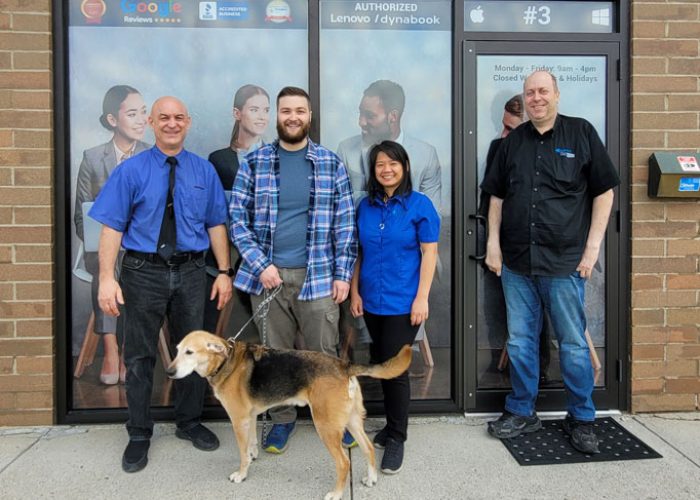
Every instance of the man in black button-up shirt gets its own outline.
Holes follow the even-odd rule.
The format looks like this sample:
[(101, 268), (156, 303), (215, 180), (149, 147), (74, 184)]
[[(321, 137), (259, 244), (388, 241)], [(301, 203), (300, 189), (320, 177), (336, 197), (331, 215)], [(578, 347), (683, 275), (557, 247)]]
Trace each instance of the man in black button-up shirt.
[(576, 448), (588, 453), (597, 452), (597, 439), (589, 423), (596, 417), (592, 399), (594, 377), (584, 332), (586, 328), (584, 297), (585, 280), (590, 277), (601, 247), (613, 202), (613, 188), (619, 184), (619, 177), (595, 129), (587, 120), (558, 115), (559, 93), (555, 76), (540, 70), (527, 77), (524, 86), (525, 107), (530, 120), (513, 131), (503, 142), (481, 186), (491, 196), (489, 208), (489, 230), (486, 265), (502, 279), (508, 316), (510, 370), (512, 391), (506, 399), (505, 412), (498, 420), (489, 424), (489, 432), (500, 439), (538, 430), (541, 425), (535, 411), (539, 375), (538, 344), (544, 309), (548, 310), (559, 343), (561, 371), (568, 397), (568, 414), (564, 426)]

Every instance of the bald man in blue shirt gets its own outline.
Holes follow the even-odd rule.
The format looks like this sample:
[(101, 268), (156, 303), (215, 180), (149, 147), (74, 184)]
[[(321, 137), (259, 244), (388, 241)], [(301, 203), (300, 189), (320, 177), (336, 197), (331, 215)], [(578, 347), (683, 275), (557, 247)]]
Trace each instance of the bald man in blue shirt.
[[(216, 260), (222, 267), (212, 289), (211, 299), (218, 298), (218, 309), (222, 308), (231, 298), (232, 287), (226, 226), (227, 210), (223, 188), (214, 168), (209, 162), (185, 150), (182, 146), (192, 121), (184, 104), (175, 97), (161, 97), (153, 105), (149, 121), (155, 136), (155, 146), (127, 160), (115, 169), (100, 193), (89, 215), (103, 224), (99, 247), (100, 275), (98, 302), (104, 313), (116, 316), (124, 333), (129, 443), (121, 459), (124, 472), (136, 472), (146, 467), (153, 428), (150, 405), (159, 330), (167, 316), (172, 343), (176, 344), (190, 331), (202, 328), (206, 277), (204, 254), (211, 244)], [(200, 423), (206, 381), (194, 374), (184, 379), (175, 381), (176, 436), (193, 442), (195, 447), (209, 452), (219, 447), (218, 438)], [(121, 245), (126, 250), (118, 282), (114, 274), (115, 262)]]

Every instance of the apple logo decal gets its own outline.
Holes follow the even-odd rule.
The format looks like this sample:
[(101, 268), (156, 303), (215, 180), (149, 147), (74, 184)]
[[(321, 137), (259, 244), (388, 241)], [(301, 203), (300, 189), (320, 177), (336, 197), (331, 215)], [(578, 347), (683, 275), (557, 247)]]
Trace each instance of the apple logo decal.
[(483, 11), (481, 5), (478, 5), (478, 6), (470, 11), (470, 18), (473, 23), (482, 23), (484, 22), (484, 18)]

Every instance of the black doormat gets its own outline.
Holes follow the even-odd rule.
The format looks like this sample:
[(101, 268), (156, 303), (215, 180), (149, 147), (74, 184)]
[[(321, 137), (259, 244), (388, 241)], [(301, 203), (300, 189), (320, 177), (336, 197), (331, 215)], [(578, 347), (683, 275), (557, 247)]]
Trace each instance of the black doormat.
[(502, 440), (506, 447), (521, 466), (534, 465), (567, 464), (576, 463), (633, 460), (655, 458), (662, 458), (661, 455), (633, 435), (611, 417), (597, 419), (593, 423), (599, 442), (600, 453), (592, 455), (581, 453), (571, 446), (569, 438), (563, 430), (561, 425), (564, 420), (542, 420), (542, 429), (535, 432), (524, 434), (514, 438)]

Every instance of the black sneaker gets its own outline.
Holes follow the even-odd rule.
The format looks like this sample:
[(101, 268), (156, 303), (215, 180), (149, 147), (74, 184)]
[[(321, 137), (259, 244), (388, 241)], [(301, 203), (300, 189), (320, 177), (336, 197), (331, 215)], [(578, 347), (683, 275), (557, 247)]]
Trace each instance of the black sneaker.
[(562, 423), (562, 427), (565, 433), (570, 436), (571, 445), (577, 450), (585, 454), (596, 454), (600, 453), (599, 446), (599, 441), (594, 431), (592, 423), (588, 422), (580, 421), (575, 420), (572, 416), (568, 415)]
[(505, 410), (498, 420), (488, 422), (487, 427), (489, 434), (499, 439), (504, 439), (513, 438), (521, 434), (530, 433), (541, 429), (542, 425), (540, 420), (536, 414), (526, 417), (515, 415)]
[(219, 441), (216, 435), (201, 424), (199, 424), (187, 430), (177, 429), (175, 434), (178, 438), (191, 441), (196, 448), (205, 451), (211, 451), (216, 450), (219, 446)]
[(386, 425), (374, 436), (373, 441), (374, 447), (378, 449), (385, 449), (386, 443), (388, 436), (388, 429)]
[(150, 445), (150, 440), (130, 440), (123, 454), (122, 461), (122, 468), (125, 472), (130, 473), (137, 472), (145, 468), (148, 462), (148, 452)]
[(381, 471), (385, 474), (395, 474), (401, 471), (404, 453), (404, 443), (396, 440), (388, 436), (385, 443), (385, 448), (381, 463)]

